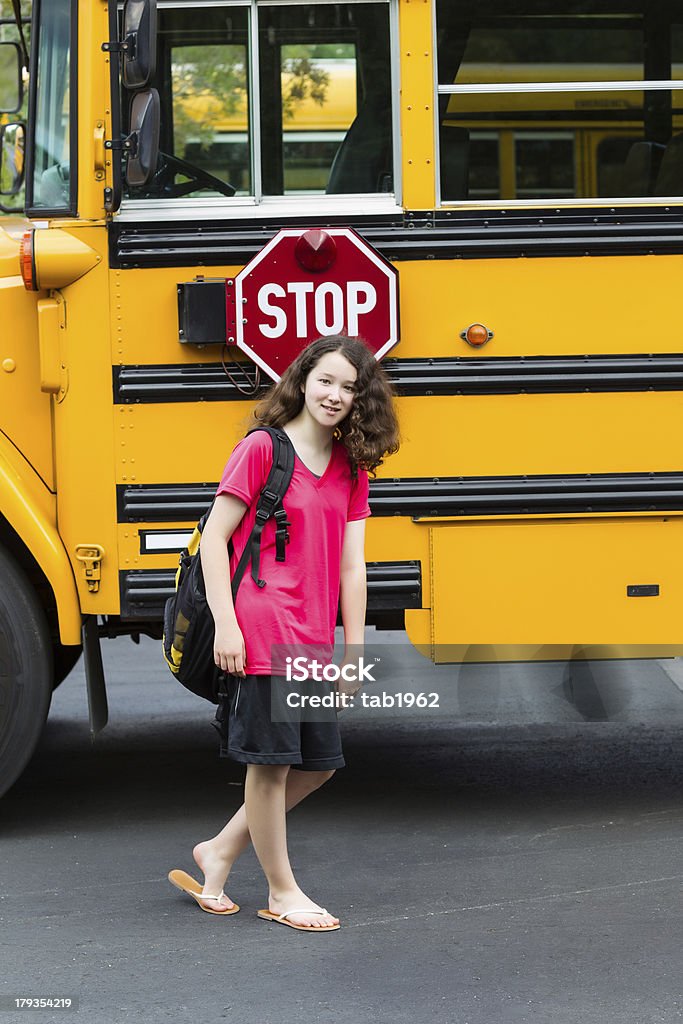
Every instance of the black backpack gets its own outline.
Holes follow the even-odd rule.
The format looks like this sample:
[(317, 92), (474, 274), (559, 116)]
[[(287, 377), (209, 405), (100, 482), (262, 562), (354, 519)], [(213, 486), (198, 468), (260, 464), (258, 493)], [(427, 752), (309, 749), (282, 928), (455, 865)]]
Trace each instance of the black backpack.
[[(201, 535), (216, 498), (200, 520), (180, 558), (176, 578), (176, 591), (165, 603), (162, 645), (164, 658), (176, 679), (189, 690), (214, 704), (220, 705), (215, 724), (223, 738), (222, 730), (217, 723), (227, 721), (225, 701), (229, 692), (227, 675), (215, 665), (213, 656), (215, 625), (207, 600), (199, 550)], [(231, 587), (234, 602), (247, 565), (251, 559), (251, 576), (261, 589), (267, 584), (259, 575), (261, 535), (266, 522), (274, 516), (276, 523), (276, 561), (285, 561), (285, 546), (289, 540), (287, 516), (282, 502), (292, 477), (294, 466), (294, 449), (288, 435), (280, 429), (263, 426), (251, 430), (264, 430), (271, 436), (273, 447), (272, 467), (257, 502), (255, 523), (233, 576)], [(233, 555), (232, 538), (228, 543), (229, 555)]]

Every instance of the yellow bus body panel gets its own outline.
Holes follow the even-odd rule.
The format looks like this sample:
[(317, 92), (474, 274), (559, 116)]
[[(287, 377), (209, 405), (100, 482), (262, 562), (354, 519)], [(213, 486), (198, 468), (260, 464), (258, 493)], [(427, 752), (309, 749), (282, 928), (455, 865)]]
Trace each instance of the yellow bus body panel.
[[(683, 514), (659, 515), (559, 517), (457, 522), (430, 526), (433, 565), (437, 565), (432, 589), (433, 642), (442, 661), (452, 660), (437, 650), (441, 644), (446, 650), (460, 636), (467, 645), (532, 645), (542, 639), (546, 645), (587, 646), (668, 645), (677, 632), (683, 600)], [(659, 586), (659, 596), (628, 597), (627, 586)]]
[(36, 296), (26, 291), (20, 275), (19, 250), (22, 233), (32, 225), (23, 216), (11, 216), (3, 219), (0, 229), (0, 306), (5, 324), (11, 325), (11, 329), (3, 331), (0, 342), (0, 408), (2, 412), (2, 429), (52, 492), (55, 488), (49, 396), (40, 390), (41, 375), (36, 304)]
[[(680, 422), (683, 411), (681, 391), (566, 395), (417, 396), (398, 403), (404, 446), (378, 470), (378, 478), (422, 478), (551, 474), (676, 472), (680, 445)], [(116, 407), (119, 435), (116, 447), (116, 483), (157, 484), (204, 481), (217, 483), (232, 447), (245, 433), (250, 404), (210, 401), (193, 403), (127, 404)], [(651, 452), (652, 436), (659, 438), (656, 453)], [(440, 440), (436, 441), (435, 422), (439, 423)], [(400, 517), (412, 531), (411, 519)]]
[(432, 45), (432, 3), (428, 0), (399, 0), (400, 52), (400, 118), (403, 195), (403, 206), (407, 209), (433, 209), (436, 201), (435, 182), (435, 141), (433, 107), (434, 99), (434, 57)]
[(58, 614), (60, 639), (63, 644), (72, 645), (81, 643), (81, 616), (74, 576), (57, 527), (56, 499), (26, 460), (4, 434), (0, 434), (0, 490), (2, 494), (2, 512), (7, 521), (23, 541), (45, 574), (53, 590)]
[(36, 296), (27, 292), (20, 276), (0, 277), (0, 306), (4, 323), (12, 326), (3, 331), (0, 343), (0, 408), (2, 412), (2, 430), (30, 464), (49, 490), (54, 492), (55, 484), (52, 444), (52, 427), (49, 395), (41, 391), (41, 369), (36, 302)]
[[(111, 117), (109, 97), (109, 57), (100, 46), (109, 39), (107, 3), (78, 3), (78, 40), (89, 41), (91, 45), (79, 45), (78, 88), (78, 210), (80, 219), (94, 221), (105, 217), (104, 200), (104, 185), (111, 185), (111, 157), (104, 149), (104, 138), (111, 138)], [(60, 228), (63, 222), (56, 221), (55, 226)], [(112, 58), (118, 62), (118, 54)]]
[[(389, 354), (392, 358), (455, 357), (485, 359), (491, 356), (666, 353), (676, 350), (671, 334), (680, 316), (678, 294), (671, 284), (683, 275), (683, 255), (493, 259), (398, 261), (401, 341)], [(111, 270), (110, 277), (113, 299), (111, 320), (114, 363), (130, 364), (217, 362), (220, 352), (218, 345), (202, 349), (178, 343), (177, 285), (204, 273), (212, 277), (234, 277), (242, 266), (211, 267), (208, 271), (192, 266), (144, 270)], [(460, 331), (479, 321), (494, 332), (494, 338), (481, 349), (474, 349), (460, 338)]]
[[(119, 612), (116, 494), (114, 486), (114, 412), (112, 400), (112, 340), (119, 336), (116, 326), (112, 333), (106, 311), (110, 304), (106, 228), (61, 222), (59, 227), (72, 234), (100, 256), (100, 261), (87, 273), (60, 291), (65, 307), (65, 329), (61, 332), (60, 353), (66, 372), (67, 385), (64, 397), (54, 403), (54, 420), (58, 517), (60, 532), (77, 581), (82, 611), (86, 614), (106, 614)], [(84, 565), (75, 554), (80, 545), (99, 545), (104, 551), (101, 567), (101, 577), (95, 590), (88, 586)]]

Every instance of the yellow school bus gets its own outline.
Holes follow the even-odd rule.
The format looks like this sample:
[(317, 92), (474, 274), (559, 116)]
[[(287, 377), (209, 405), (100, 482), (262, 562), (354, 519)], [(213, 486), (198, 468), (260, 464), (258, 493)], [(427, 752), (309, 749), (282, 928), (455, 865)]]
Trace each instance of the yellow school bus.
[[(9, 128), (26, 158), (25, 213), (4, 217), (0, 230), (0, 563), (0, 670), (5, 696), (0, 724), (0, 791), (12, 784), (34, 750), (54, 689), (84, 648), (92, 729), (106, 722), (106, 695), (98, 644), (102, 636), (161, 636), (161, 615), (183, 543), (210, 501), (227, 455), (267, 380), (221, 328), (221, 306), (182, 305), (191, 283), (230, 281), (282, 229), (350, 227), (398, 271), (401, 335), (383, 362), (396, 390), (404, 443), (373, 480), (367, 537), (369, 625), (400, 629), (437, 663), (674, 656), (680, 652), (683, 599), (683, 469), (680, 456), (683, 367), (678, 289), (683, 253), (682, 16), (668, 0), (372, 0), (302, 3), (256, 0), (34, 1), (30, 35), (29, 109), (26, 124)], [(7, 172), (7, 147), (0, 146), (5, 195), (20, 188), (21, 160)], [(7, 76), (0, 75), (3, 111), (19, 109)], [(22, 62), (5, 41), (6, 68)]]

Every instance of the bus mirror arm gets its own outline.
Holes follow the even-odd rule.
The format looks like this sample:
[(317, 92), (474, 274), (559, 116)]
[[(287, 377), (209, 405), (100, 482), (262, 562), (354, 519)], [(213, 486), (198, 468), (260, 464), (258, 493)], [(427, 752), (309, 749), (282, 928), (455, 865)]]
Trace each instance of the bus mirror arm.
[(114, 53), (123, 54), (130, 59), (135, 59), (136, 47), (137, 33), (131, 33), (123, 42), (115, 41), (109, 41), (102, 44), (102, 50), (109, 53)]
[(139, 135), (138, 131), (134, 131), (129, 135), (120, 139), (105, 140), (105, 149), (113, 151), (123, 151), (132, 157), (136, 157), (138, 153), (138, 143)]

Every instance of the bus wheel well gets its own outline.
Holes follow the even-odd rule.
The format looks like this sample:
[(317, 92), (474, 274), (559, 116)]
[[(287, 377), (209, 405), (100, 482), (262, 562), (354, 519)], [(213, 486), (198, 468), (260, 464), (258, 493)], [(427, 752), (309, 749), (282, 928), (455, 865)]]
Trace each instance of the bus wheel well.
[(65, 646), (60, 643), (59, 622), (56, 601), (49, 581), (28, 547), (4, 516), (0, 513), (0, 546), (4, 547), (21, 568), (33, 586), (37, 597), (46, 617), (55, 660), (55, 673), (54, 682), (55, 688), (68, 673), (80, 656), (81, 650), (79, 646)]

